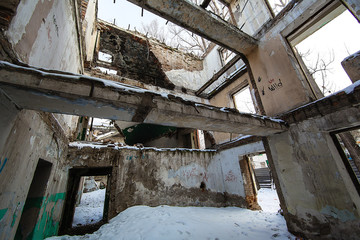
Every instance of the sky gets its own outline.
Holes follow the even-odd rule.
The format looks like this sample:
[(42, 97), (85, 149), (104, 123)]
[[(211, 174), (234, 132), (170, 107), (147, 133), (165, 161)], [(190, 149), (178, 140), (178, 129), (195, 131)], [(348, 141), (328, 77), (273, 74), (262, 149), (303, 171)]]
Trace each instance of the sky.
[(159, 24), (165, 26), (166, 20), (153, 14), (150, 12), (144, 9), (143, 17), (141, 17), (141, 12), (142, 12), (141, 8), (136, 5), (125, 0), (116, 0), (115, 5), (113, 0), (99, 0), (98, 15), (99, 18), (108, 22), (113, 23), (115, 17), (115, 25), (116, 25), (127, 30), (130, 23), (130, 30), (141, 30), (142, 24), (148, 24), (155, 19), (157, 20)]
[[(314, 66), (318, 55), (326, 61), (324, 62), (328, 62), (330, 58), (330, 54), (334, 56), (334, 61), (329, 65), (330, 70), (327, 74), (327, 79), (329, 87), (332, 91), (332, 92), (340, 90), (350, 85), (351, 81), (344, 70), (341, 65), (341, 61), (348, 56), (360, 50), (360, 25), (347, 9), (346, 11), (296, 46), (299, 52), (306, 53), (309, 49), (311, 54), (304, 59), (306, 65)], [(315, 75), (315, 80), (321, 84), (322, 81), (321, 74)], [(326, 93), (327, 95), (331, 93)]]

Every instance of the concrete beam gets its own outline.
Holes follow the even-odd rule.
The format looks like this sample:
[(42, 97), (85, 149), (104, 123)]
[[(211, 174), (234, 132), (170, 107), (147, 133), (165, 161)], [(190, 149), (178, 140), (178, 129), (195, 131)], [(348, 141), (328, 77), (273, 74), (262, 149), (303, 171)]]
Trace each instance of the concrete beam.
[(341, 1), (345, 6), (352, 14), (357, 20), (360, 24), (360, 4), (358, 0), (341, 0)]
[(215, 15), (188, 1), (184, 0), (127, 0), (182, 27), (217, 44), (235, 52), (244, 54), (245, 55), (249, 54), (257, 45), (257, 40), (254, 38), (248, 35), (236, 27), (223, 20)]
[(7, 97), (20, 108), (49, 112), (102, 118), (132, 122), (142, 122), (151, 124), (216, 131), (246, 134), (261, 136), (266, 136), (282, 132), (287, 129), (286, 123), (280, 120), (257, 115), (241, 113), (234, 109), (224, 109), (185, 100), (173, 95), (162, 95), (143, 89), (107, 80), (86, 76), (19, 66), (0, 61), (0, 87)]

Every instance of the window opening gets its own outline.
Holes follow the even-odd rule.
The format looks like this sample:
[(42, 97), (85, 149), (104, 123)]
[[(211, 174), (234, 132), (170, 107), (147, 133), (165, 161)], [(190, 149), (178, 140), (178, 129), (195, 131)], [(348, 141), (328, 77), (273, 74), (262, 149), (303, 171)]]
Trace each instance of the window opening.
[(358, 51), (358, 41), (360, 38), (360, 26), (354, 17), (347, 11), (343, 5), (339, 5), (335, 9), (326, 11), (319, 13), (323, 15), (310, 24), (308, 24), (295, 33), (288, 37), (290, 43), (299, 59), (300, 64), (305, 64), (304, 68), (308, 70), (307, 75), (310, 80), (314, 79), (322, 94), (326, 96), (342, 89), (350, 85), (351, 81), (341, 65), (341, 61), (348, 56)]
[(222, 48), (219, 50), (221, 59), (223, 66), (227, 64), (234, 56), (235, 58), (235, 56), (234, 52), (231, 51), (227, 49), (223, 48)]
[(112, 56), (109, 54), (99, 51), (98, 56), (98, 60), (109, 63), (112, 63), (113, 59), (112, 61)]
[(247, 113), (251, 113), (255, 114), (256, 113), (253, 101), (252, 100), (252, 99), (249, 86), (246, 86), (239, 91), (232, 95), (233, 100), (234, 102), (235, 108), (241, 112)]
[(335, 141), (342, 157), (345, 165), (350, 175), (356, 186), (360, 186), (360, 131), (359, 129), (360, 128), (336, 133), (334, 135), (337, 141)]
[(82, 176), (80, 180), (79, 188), (76, 197), (75, 211), (72, 224), (72, 227), (76, 227), (88, 225), (93, 224), (100, 222), (103, 218), (105, 197), (107, 180), (107, 175), (103, 176)]
[(285, 8), (291, 0), (267, 0), (271, 8), (275, 15), (277, 15), (280, 11), (281, 13), (281, 10)]

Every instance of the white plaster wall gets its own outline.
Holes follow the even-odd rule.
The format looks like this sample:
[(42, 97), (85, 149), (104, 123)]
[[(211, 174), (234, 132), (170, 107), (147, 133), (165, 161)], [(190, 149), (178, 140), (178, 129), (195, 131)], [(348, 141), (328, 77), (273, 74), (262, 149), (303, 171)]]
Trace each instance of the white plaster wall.
[[(76, 73), (82, 73), (82, 68), (77, 29), (75, 18), (75, 11), (73, 7), (73, 1), (51, 1), (47, 0), (39, 1), (28, 1), (22, 0), (19, 4), (17, 12), (12, 21), (6, 34), (11, 44), (21, 60), (30, 65), (43, 68), (59, 70)], [(74, 129), (74, 123), (77, 117), (67, 116), (56, 114), (56, 118), (68, 136)]]
[[(165, 166), (170, 163), (172, 167), (169, 170), (166, 166), (162, 171), (161, 178), (164, 182), (166, 186), (170, 187), (175, 184), (179, 184), (187, 188), (199, 188), (202, 181), (206, 184), (206, 188), (212, 191), (217, 192), (225, 192), (223, 175), (221, 169), (221, 164), (218, 158), (214, 158), (214, 155), (210, 153), (202, 152), (199, 155), (195, 152), (192, 153), (184, 154), (180, 154), (170, 159), (163, 154), (161, 158), (162, 163), (161, 166)], [(178, 157), (182, 158), (181, 163), (182, 164), (174, 162), (174, 159), (180, 158)], [(186, 159), (183, 157), (187, 155), (189, 156)], [(190, 158), (192, 162), (187, 162)]]
[[(78, 36), (75, 20), (75, 13), (73, 7), (72, 1), (55, 1), (51, 4), (46, 5), (46, 7), (51, 6), (51, 9), (39, 10), (43, 6), (44, 1), (28, 1), (22, 0), (18, 7), (17, 12), (12, 21), (7, 32), (7, 36), (17, 52), (22, 52), (19, 56), (22, 60), (31, 65), (38, 67), (60, 70), (76, 73), (82, 72), (81, 67), (81, 63)], [(44, 13), (44, 16), (38, 16), (37, 10)], [(41, 21), (39, 29), (35, 27)], [(52, 1), (44, 0), (48, 2)]]
[(92, 61), (93, 57), (93, 54), (95, 46), (97, 32), (96, 25), (96, 8), (97, 0), (92, 0), (94, 1), (89, 0), (85, 16), (82, 25), (83, 23), (83, 28), (85, 32), (84, 43), (85, 51), (85, 55), (86, 61)]
[(30, 65), (66, 71), (76, 73), (82, 72), (81, 68), (80, 57), (76, 26), (73, 16), (73, 9), (70, 3), (63, 1), (55, 1), (55, 4), (48, 15), (45, 20), (45, 24), (42, 24), (32, 49), (30, 53), (29, 62)]
[(223, 177), (224, 187), (225, 192), (233, 194), (236, 194), (245, 197), (244, 183), (241, 172), (239, 161), (239, 152), (233, 149), (230, 149), (222, 151), (215, 156), (215, 159), (219, 161), (221, 165), (221, 169)]
[(221, 69), (222, 65), (220, 57), (218, 50), (218, 47), (214, 47), (210, 52), (203, 60), (203, 70), (199, 71), (187, 71), (182, 69), (176, 70), (167, 71), (166, 74), (170, 81), (174, 83), (177, 86), (182, 86), (188, 89), (197, 90), (209, 80), (215, 73)]

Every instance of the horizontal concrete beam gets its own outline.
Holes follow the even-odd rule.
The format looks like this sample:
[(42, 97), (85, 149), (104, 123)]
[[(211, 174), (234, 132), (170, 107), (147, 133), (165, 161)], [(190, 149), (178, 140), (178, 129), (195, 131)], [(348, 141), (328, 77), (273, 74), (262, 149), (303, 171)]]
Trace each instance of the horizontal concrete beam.
[(247, 55), (249, 53), (257, 46), (257, 40), (242, 31), (236, 27), (187, 0), (127, 0), (129, 1), (180, 26), (194, 33), (230, 50)]
[(48, 112), (86, 116), (133, 122), (140, 122), (185, 128), (246, 134), (262, 136), (267, 136), (287, 130), (285, 122), (263, 116), (241, 113), (234, 109), (225, 109), (188, 101), (170, 94), (162, 95), (143, 89), (107, 80), (86, 76), (19, 66), (0, 61), (0, 88), (19, 108), (36, 110)]

